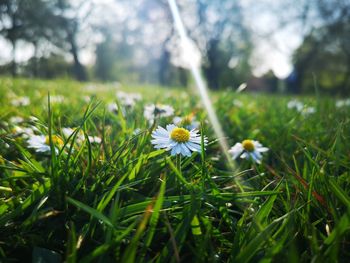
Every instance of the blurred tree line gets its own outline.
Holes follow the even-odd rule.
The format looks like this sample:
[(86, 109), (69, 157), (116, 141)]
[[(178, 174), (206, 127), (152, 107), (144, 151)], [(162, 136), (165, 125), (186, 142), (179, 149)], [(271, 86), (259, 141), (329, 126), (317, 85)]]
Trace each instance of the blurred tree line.
[[(166, 0), (135, 0), (131, 1), (121, 0), (112, 8), (105, 1), (82, 0), (0, 0), (0, 35), (12, 45), (12, 62), (1, 66), (0, 73), (44, 78), (73, 77), (81, 81), (91, 80), (153, 83), (163, 85), (188, 86), (190, 78), (180, 55), (181, 50)], [(305, 25), (304, 40), (293, 56), (294, 69), (290, 76), (285, 80), (288, 91), (297, 93), (306, 92), (313, 92), (315, 85), (322, 91), (348, 94), (350, 89), (350, 4), (348, 0), (290, 0), (291, 8), (297, 8), (298, 17), (281, 17), (281, 23), (293, 23), (297, 21)], [(235, 88), (252, 78), (252, 70), (251, 59), (254, 48), (251, 32), (247, 24), (251, 18), (245, 18), (240, 1), (228, 0), (215, 1), (211, 0), (178, 0), (179, 7), (189, 34), (202, 53), (202, 71), (208, 82), (209, 87), (215, 89), (231, 87)], [(24, 63), (15, 61), (19, 43), (30, 44), (34, 50), (31, 58)], [(260, 83), (261, 79), (269, 86), (268, 91), (277, 91), (278, 80), (269, 72), (258, 80), (254, 79), (251, 83)], [(89, 52), (94, 54), (93, 63), (85, 67), (81, 57)]]
[(304, 0), (302, 22), (310, 28), (306, 33), (303, 42), (295, 52), (293, 57), (294, 71), (290, 77), (289, 88), (294, 92), (299, 93), (304, 91), (311, 92), (316, 88), (323, 92), (341, 94), (350, 94), (350, 0)]

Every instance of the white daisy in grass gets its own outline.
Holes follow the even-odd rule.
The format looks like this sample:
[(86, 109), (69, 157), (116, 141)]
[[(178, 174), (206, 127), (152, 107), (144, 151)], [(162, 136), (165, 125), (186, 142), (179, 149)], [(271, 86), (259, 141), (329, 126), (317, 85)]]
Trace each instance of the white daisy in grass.
[(52, 103), (56, 103), (60, 104), (58, 103), (63, 103), (65, 98), (63, 97), (65, 96), (59, 95), (54, 95), (50, 96), (50, 102)]
[(22, 117), (18, 116), (14, 116), (10, 118), (9, 121), (11, 124), (18, 124), (25, 121), (24, 120)]
[(240, 108), (243, 107), (243, 102), (237, 99), (234, 99), (233, 101), (233, 105), (236, 107)]
[(39, 120), (37, 117), (33, 116), (29, 116), (29, 121), (34, 122), (38, 122)]
[(12, 105), (17, 107), (20, 106), (28, 106), (30, 104), (30, 100), (29, 97), (25, 97), (26, 96), (22, 97), (18, 97), (12, 100), (11, 103)]
[(307, 107), (303, 108), (300, 112), (303, 113), (301, 114), (305, 116), (316, 113), (316, 109), (313, 107)]
[[(67, 128), (62, 128), (62, 134), (64, 135), (65, 139), (68, 139), (76, 130), (76, 128), (72, 128), (66, 127)], [(84, 134), (82, 130), (79, 130), (76, 136), (75, 140), (77, 143), (81, 143), (83, 142), (85, 138)]]
[(117, 113), (119, 108), (118, 109), (118, 105), (114, 102), (112, 103), (107, 104), (107, 108), (109, 112), (116, 113)]
[(118, 114), (120, 109), (122, 116), (126, 116), (126, 112), (125, 108), (121, 106), (119, 107), (117, 103), (116, 102), (112, 102), (112, 103), (107, 104), (107, 110), (112, 113), (117, 114)]
[[(41, 135), (31, 135), (27, 141), (29, 147), (35, 149), (37, 153), (38, 152), (46, 153), (51, 151), (50, 147), (50, 143), (49, 136)], [(63, 147), (64, 143), (62, 139), (60, 137), (56, 135), (52, 135), (51, 137), (53, 144), (55, 147), (55, 152), (58, 153), (59, 149)]]
[(290, 100), (287, 105), (288, 108), (291, 109), (295, 109), (300, 112), (301, 112), (304, 107), (304, 104), (301, 102), (297, 100), (293, 99), (294, 100)]
[[(164, 149), (167, 151), (171, 151), (171, 155), (175, 155), (180, 154), (184, 156), (191, 156), (192, 152), (201, 152), (201, 137), (198, 130), (192, 129), (194, 130), (188, 130), (184, 128), (178, 127), (173, 124), (168, 124), (165, 129), (159, 126), (156, 130), (152, 132), (152, 138), (151, 142), (155, 148), (160, 149)], [(207, 140), (208, 139), (204, 138), (204, 147), (207, 143)]]
[(90, 142), (90, 143), (94, 143), (99, 144), (103, 141), (102, 140), (100, 137), (96, 136), (88, 136), (88, 138)]
[(156, 118), (164, 117), (168, 117), (173, 115), (174, 113), (174, 108), (168, 105), (156, 104), (148, 104), (150, 105), (146, 105), (144, 109), (144, 117), (151, 123), (153, 123)]
[[(75, 132), (77, 128), (62, 128), (62, 133), (67, 140), (74, 132)], [(75, 139), (76, 143), (80, 144), (84, 142), (85, 138), (84, 132), (80, 129), (77, 134)], [(96, 136), (88, 136), (90, 143), (101, 143), (102, 139), (100, 137)]]
[(133, 132), (132, 134), (135, 135), (137, 135), (143, 132), (142, 131), (140, 128), (136, 128)]
[(34, 130), (38, 130), (37, 129), (36, 127), (26, 127), (14, 126), (11, 131), (14, 136), (20, 136), (25, 139), (28, 139), (29, 137), (34, 136)]
[(177, 116), (173, 118), (173, 120), (174, 124), (180, 127), (183, 127), (189, 130), (196, 129), (198, 128), (200, 124), (196, 119), (194, 115), (195, 114), (190, 114), (183, 117), (181, 117)]
[(240, 156), (240, 158), (253, 160), (254, 162), (261, 163), (262, 155), (261, 153), (265, 152), (269, 150), (268, 148), (262, 146), (262, 144), (257, 141), (247, 139), (240, 143), (240, 142), (236, 143), (229, 151), (229, 152), (232, 156), (233, 160)]
[(337, 100), (336, 103), (336, 107), (339, 108), (347, 106), (350, 106), (350, 97), (349, 99)]
[(118, 91), (117, 94), (116, 94), (122, 105), (126, 106), (127, 107), (133, 107), (138, 100), (139, 102), (142, 98), (141, 94), (137, 93), (127, 93), (122, 91)]

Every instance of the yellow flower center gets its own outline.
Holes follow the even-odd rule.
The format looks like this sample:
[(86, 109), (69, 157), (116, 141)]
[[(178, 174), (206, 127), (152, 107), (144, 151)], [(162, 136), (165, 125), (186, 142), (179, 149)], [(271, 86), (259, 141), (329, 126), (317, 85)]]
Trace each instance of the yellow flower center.
[(243, 148), (247, 151), (251, 152), (254, 151), (255, 147), (252, 140), (244, 140), (242, 143)]
[(170, 135), (171, 139), (177, 142), (185, 142), (189, 141), (190, 136), (190, 132), (187, 130), (183, 128), (178, 128), (178, 127), (173, 129)]
[[(51, 138), (54, 145), (59, 146), (63, 146), (63, 144), (64, 144), (62, 139), (56, 135), (52, 135)], [(45, 140), (45, 144), (50, 145), (50, 143), (49, 136), (46, 136)]]

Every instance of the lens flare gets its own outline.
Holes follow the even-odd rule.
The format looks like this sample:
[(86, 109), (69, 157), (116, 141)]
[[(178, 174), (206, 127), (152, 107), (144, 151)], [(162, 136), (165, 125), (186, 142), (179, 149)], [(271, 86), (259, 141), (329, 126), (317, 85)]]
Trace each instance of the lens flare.
[[(233, 170), (235, 169), (235, 165), (233, 161), (230, 157), (228, 153), (229, 148), (227, 143), (226, 138), (221, 125), (216, 114), (211, 101), (209, 97), (208, 92), (205, 81), (202, 77), (200, 71), (200, 60), (196, 59), (192, 59), (190, 55), (187, 56), (187, 61), (194, 79), (201, 98), (203, 104), (208, 114), (209, 120), (213, 128), (222, 150), (226, 158), (228, 163)], [(173, 17), (175, 27), (179, 34), (181, 43), (184, 50), (182, 51), (186, 54), (191, 54), (188, 43), (191, 43), (191, 49), (193, 49), (193, 41), (188, 37), (183, 23), (175, 0), (167, 0)], [(237, 181), (239, 187), (243, 192), (243, 189)]]

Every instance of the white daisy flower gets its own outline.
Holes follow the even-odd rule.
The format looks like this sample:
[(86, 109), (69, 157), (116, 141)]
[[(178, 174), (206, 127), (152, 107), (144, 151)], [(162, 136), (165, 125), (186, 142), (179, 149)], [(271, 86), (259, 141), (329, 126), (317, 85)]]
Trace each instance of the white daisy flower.
[[(62, 133), (67, 140), (74, 132), (75, 132), (76, 128), (72, 129), (74, 128), (65, 127), (67, 128), (62, 128)], [(81, 143), (83, 142), (85, 138), (84, 134), (82, 130), (79, 130), (77, 135), (75, 139), (75, 140), (77, 143)]]
[(107, 106), (108, 111), (114, 113), (118, 112), (118, 106), (117, 104), (113, 102), (114, 103), (109, 103)]
[(156, 104), (158, 105), (152, 104), (148, 104), (150, 105), (146, 105), (144, 109), (144, 117), (151, 123), (153, 123), (156, 118), (164, 117), (168, 117), (173, 115), (174, 113), (174, 108), (168, 105)]
[(102, 140), (100, 137), (96, 136), (88, 136), (88, 138), (90, 142), (91, 143), (95, 143), (99, 144), (103, 141)]
[(122, 91), (118, 91), (117, 94), (116, 94), (122, 105), (129, 107), (133, 107), (138, 100), (139, 102), (142, 98), (141, 94), (137, 93), (127, 93)]
[(64, 100), (64, 96), (60, 95), (52, 95), (54, 96), (50, 96), (50, 102), (53, 103), (62, 103)]
[[(164, 149), (167, 151), (171, 151), (171, 155), (175, 155), (180, 154), (184, 156), (191, 156), (191, 152), (201, 152), (201, 137), (198, 130), (192, 129), (194, 130), (188, 130), (184, 128), (178, 127), (173, 124), (168, 124), (165, 129), (159, 126), (156, 130), (152, 132), (152, 138), (151, 143), (155, 145), (154, 147), (158, 149)], [(204, 138), (204, 144), (206, 145), (208, 139)]]
[[(27, 141), (27, 142), (29, 146), (27, 147), (33, 148), (37, 151), (35, 152), (41, 152), (46, 153), (51, 151), (50, 147), (50, 143), (49, 136), (41, 135), (32, 135)], [(52, 141), (55, 147), (55, 152), (58, 153), (59, 149), (57, 148), (61, 148), (64, 144), (63, 141), (60, 137), (56, 135), (51, 135)]]
[(243, 105), (242, 101), (238, 100), (239, 99), (234, 99), (233, 101), (233, 105), (236, 107), (241, 108)]
[(346, 106), (350, 106), (350, 97), (349, 99), (337, 100), (336, 103), (336, 107), (339, 108)]
[(290, 100), (287, 105), (288, 108), (291, 109), (295, 109), (299, 112), (301, 112), (304, 107), (304, 104), (303, 103), (299, 101), (294, 99), (295, 100)]
[(89, 85), (84, 86), (84, 89), (88, 91), (92, 91), (92, 92), (100, 90), (98, 89), (100, 88), (96, 85), (92, 84), (87, 84)]
[(314, 114), (316, 111), (317, 110), (313, 107), (306, 107), (299, 112), (303, 113), (301, 114), (305, 116), (312, 114)]
[(18, 124), (24, 121), (25, 120), (21, 117), (17, 116), (14, 116), (10, 118), (9, 121), (11, 124)]
[(137, 135), (141, 133), (143, 131), (139, 128), (136, 128), (133, 132), (132, 134), (135, 135)]
[(83, 101), (87, 103), (89, 103), (91, 101), (91, 97), (86, 95), (87, 96), (83, 96)]
[(29, 119), (29, 120), (33, 122), (37, 122), (40, 120), (38, 118), (34, 116), (30, 116)]
[[(107, 108), (109, 112), (117, 114), (119, 112), (119, 108), (117, 104), (118, 103), (112, 102), (114, 103), (109, 103), (107, 106)], [(124, 108), (122, 106), (121, 108), (121, 112), (124, 117), (126, 114), (126, 112)]]
[(30, 104), (30, 100), (29, 97), (18, 97), (14, 99), (11, 102), (12, 105), (17, 107), (20, 106), (28, 106)]
[(12, 134), (16, 136), (20, 136), (24, 138), (24, 139), (28, 139), (29, 137), (34, 136), (34, 129), (37, 130), (35, 127), (30, 128), (26, 127), (15, 126), (12, 130)]
[(193, 114), (190, 114), (184, 117), (181, 117), (177, 116), (173, 118), (173, 122), (176, 126), (183, 127), (189, 130), (196, 129), (198, 128), (200, 124), (196, 119)]
[[(77, 129), (69, 128), (62, 128), (62, 134), (63, 134), (65, 138), (69, 138), (75, 131)], [(85, 139), (84, 132), (81, 130), (80, 129), (76, 137), (75, 142), (79, 144), (83, 143)], [(90, 143), (101, 143), (101, 138), (97, 136), (88, 136)]]
[(262, 144), (257, 141), (251, 140), (245, 140), (241, 143), (236, 143), (229, 151), (229, 152), (232, 156), (233, 160), (240, 156), (240, 158), (253, 160), (254, 162), (261, 163), (262, 155), (260, 154), (269, 150), (268, 148), (262, 146)]

